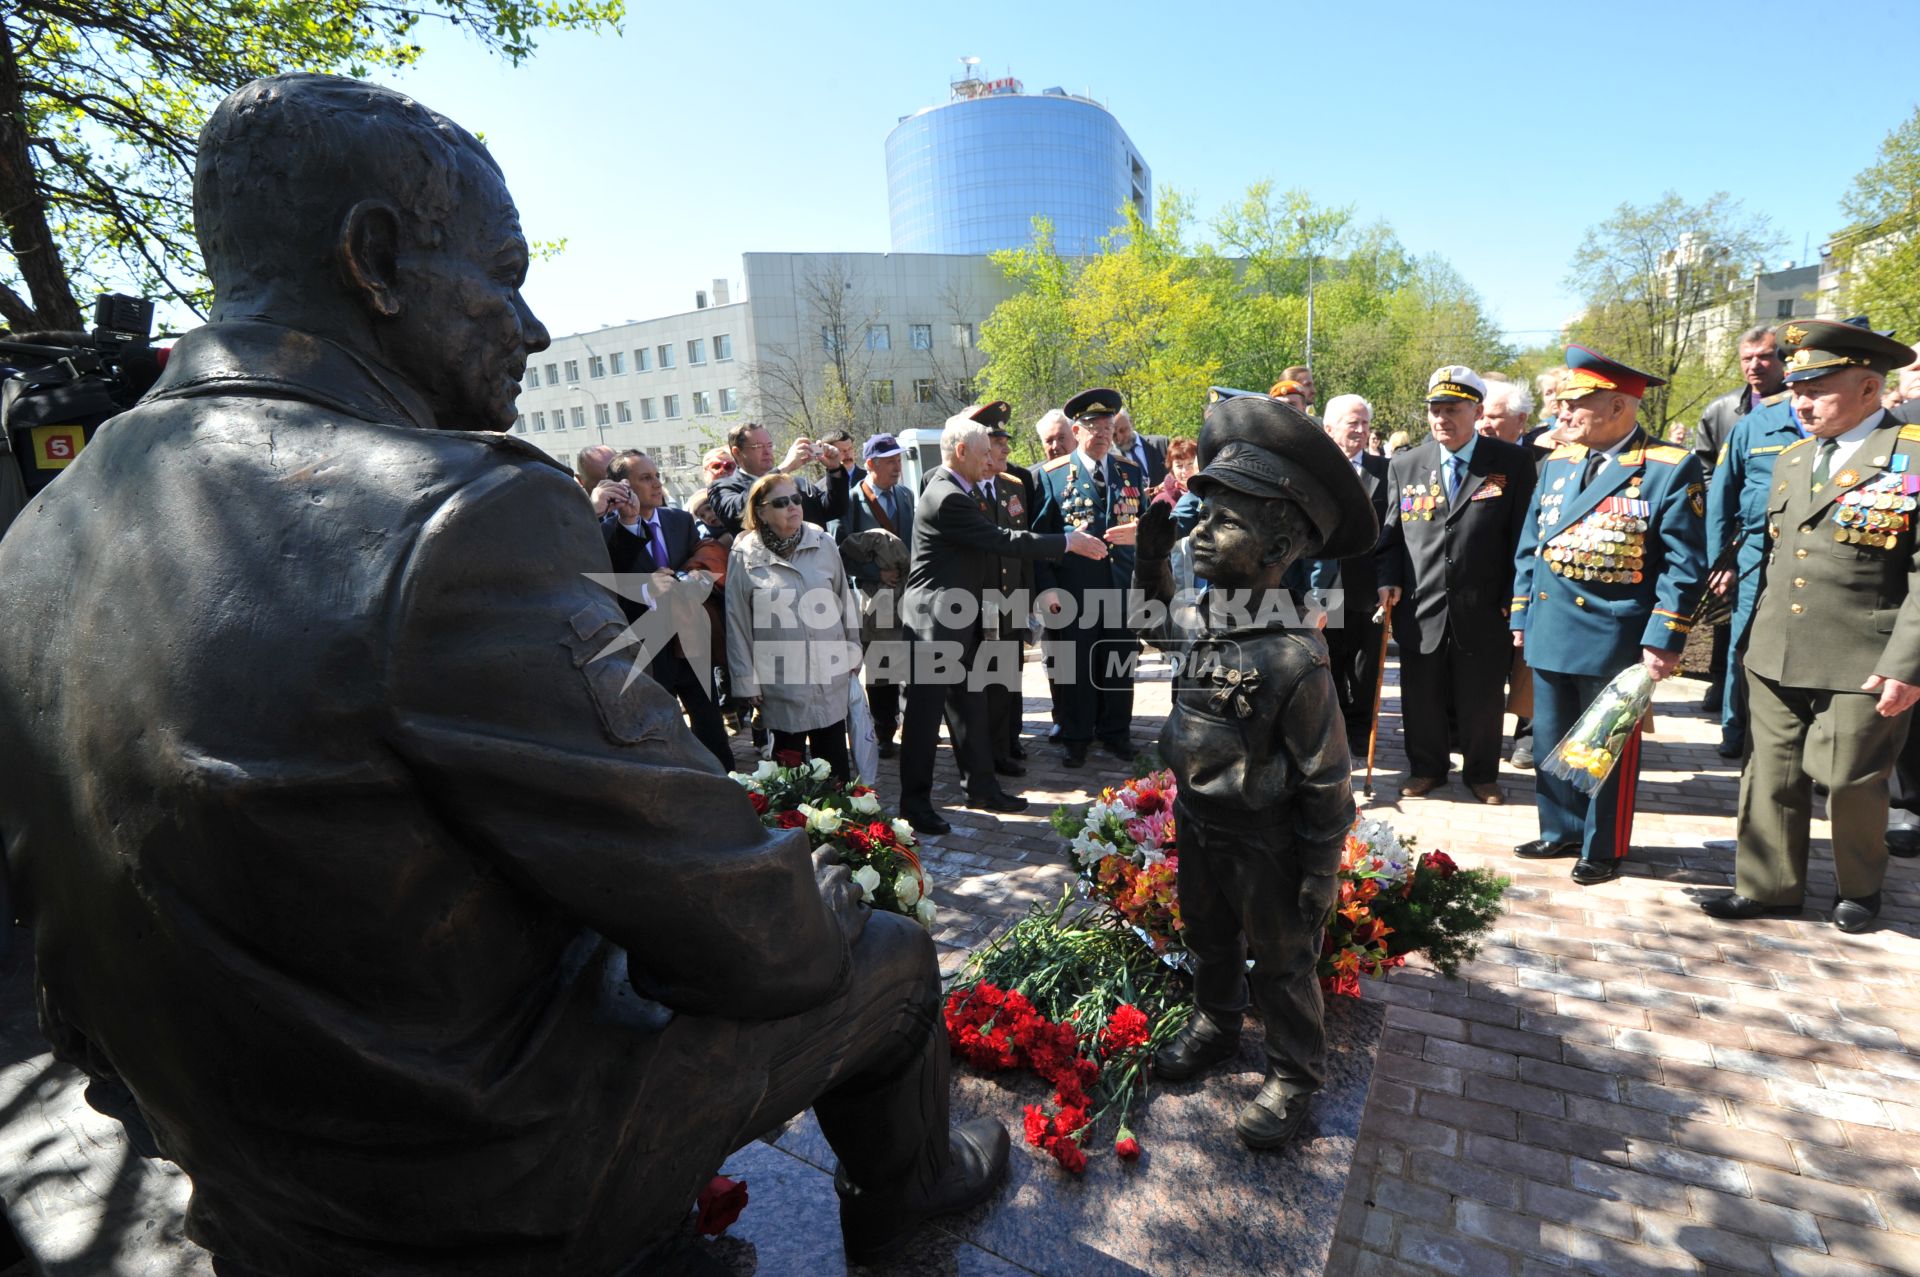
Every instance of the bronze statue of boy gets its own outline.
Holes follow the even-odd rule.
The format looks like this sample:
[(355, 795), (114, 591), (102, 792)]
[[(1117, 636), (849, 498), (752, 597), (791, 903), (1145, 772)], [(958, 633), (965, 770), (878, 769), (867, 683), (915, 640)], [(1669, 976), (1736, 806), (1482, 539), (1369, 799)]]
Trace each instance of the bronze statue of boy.
[(1152, 1061), (1158, 1076), (1182, 1080), (1233, 1056), (1249, 992), (1266, 1028), (1267, 1079), (1235, 1123), (1242, 1141), (1256, 1149), (1277, 1148), (1295, 1135), (1324, 1076), (1323, 999), (1316, 971), (1344, 841), (1355, 820), (1347, 741), (1320, 632), (1299, 618), (1280, 578), (1302, 556), (1341, 558), (1367, 552), (1378, 536), (1377, 520), (1351, 465), (1321, 429), (1298, 411), (1265, 396), (1239, 396), (1215, 404), (1202, 429), (1192, 490), (1206, 505), (1190, 539), (1195, 575), (1208, 584), (1196, 600), (1175, 599), (1169, 557), (1176, 538), (1170, 507), (1157, 503), (1140, 522), (1134, 583), (1146, 596), (1138, 631), (1178, 661), (1172, 709), (1161, 738), (1160, 752), (1177, 777), (1178, 890), (1193, 973), (1196, 1009), (1189, 1023)]
[(991, 1119), (949, 1131), (947, 1046), (933, 943), (918, 924), (864, 907), (843, 866), (815, 865), (802, 830), (771, 833), (618, 639), (627, 624), (613, 596), (586, 578), (609, 567), (590, 505), (564, 468), (509, 433), (525, 363), (549, 338), (520, 295), (529, 255), (502, 173), (471, 133), (398, 92), (337, 77), (288, 74), (245, 85), (215, 109), (200, 137), (193, 210), (216, 300), (211, 323), (184, 336), (148, 398), (108, 424), (1, 542), (0, 751), (12, 764), (0, 797), (7, 866), (32, 930), (43, 1025), (61, 1057), (123, 1078), (163, 1148), (193, 1179), (188, 1233), (232, 1269), (254, 1273), (594, 1277), (624, 1270), (672, 1232), (730, 1151), (810, 1105), (839, 1157), (842, 1234), (852, 1261), (888, 1256), (930, 1215), (981, 1202), (1005, 1172), (1008, 1137)]

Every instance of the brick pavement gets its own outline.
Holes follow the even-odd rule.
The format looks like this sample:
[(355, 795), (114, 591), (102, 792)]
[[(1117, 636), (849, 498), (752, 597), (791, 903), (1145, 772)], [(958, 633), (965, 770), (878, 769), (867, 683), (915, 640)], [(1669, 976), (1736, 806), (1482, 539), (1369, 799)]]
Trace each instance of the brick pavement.
[[(1920, 864), (1894, 860), (1880, 930), (1853, 937), (1834, 931), (1820, 908), (1798, 918), (1723, 925), (1698, 914), (1694, 898), (1731, 882), (1735, 770), (1713, 752), (1718, 726), (1691, 709), (1704, 684), (1676, 679), (1660, 689), (1657, 733), (1647, 739), (1634, 853), (1621, 880), (1585, 890), (1569, 881), (1566, 861), (1518, 862), (1509, 849), (1535, 835), (1532, 774), (1503, 769), (1506, 807), (1476, 805), (1457, 782), (1424, 799), (1400, 800), (1396, 672), (1389, 668), (1375, 800), (1362, 804), (1460, 860), (1511, 875), (1507, 912), (1478, 959), (1451, 981), (1416, 963), (1365, 985), (1365, 997), (1389, 1004), (1383, 1042), (1328, 1274), (1676, 1273), (1867, 1277), (1920, 1273)], [(1005, 783), (1034, 802), (1026, 816), (965, 812), (944, 745), (937, 794), (956, 828), (925, 843), (940, 908), (936, 931), (945, 972), (1034, 900), (1055, 898), (1073, 879), (1045, 816), (1059, 802), (1081, 802), (1127, 767), (1096, 751), (1085, 770), (1067, 771), (1043, 742), (1048, 704), (1037, 664), (1026, 667), (1029, 775)], [(1145, 683), (1137, 693), (1135, 739), (1150, 743), (1167, 708), (1166, 684)], [(1830, 901), (1833, 885), (1825, 822), (1817, 822), (1810, 901)], [(897, 769), (885, 764), (881, 792), (890, 807), (897, 803)]]

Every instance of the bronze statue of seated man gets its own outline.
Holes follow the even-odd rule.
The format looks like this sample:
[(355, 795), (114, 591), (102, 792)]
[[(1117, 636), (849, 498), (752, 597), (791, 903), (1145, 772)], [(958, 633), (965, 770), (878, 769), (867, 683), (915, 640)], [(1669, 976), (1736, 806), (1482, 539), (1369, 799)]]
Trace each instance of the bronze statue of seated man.
[(200, 138), (193, 211), (216, 297), (212, 323), (183, 337), (149, 398), (108, 425), (0, 544), (10, 603), (0, 614), (0, 749), (18, 764), (0, 793), (8, 868), (33, 935), (44, 1027), (63, 1058), (118, 1073), (193, 1186), (189, 1233), (230, 1266), (266, 1274), (609, 1274), (672, 1234), (727, 1152), (811, 1104), (841, 1160), (842, 1226), (850, 1259), (888, 1255), (929, 1215), (982, 1201), (1005, 1171), (1006, 1134), (992, 1121), (948, 1131), (947, 1051), (933, 943), (912, 921), (867, 910), (843, 867), (814, 864), (803, 830), (771, 834), (628, 652), (601, 656), (626, 623), (614, 597), (581, 575), (609, 569), (589, 503), (564, 469), (508, 433), (523, 369), (549, 338), (520, 295), (529, 255), (501, 172), (470, 133), (399, 93), (347, 79), (292, 74), (251, 83), (217, 108)]

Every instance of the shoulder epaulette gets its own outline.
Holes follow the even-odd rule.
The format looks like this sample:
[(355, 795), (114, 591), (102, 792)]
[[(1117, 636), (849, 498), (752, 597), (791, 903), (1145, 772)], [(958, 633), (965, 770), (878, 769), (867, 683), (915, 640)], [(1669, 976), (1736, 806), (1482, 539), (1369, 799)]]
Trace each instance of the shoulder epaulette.
[(1814, 442), (1812, 437), (1805, 437), (1787, 446), (1783, 449), (1783, 453)]
[(1115, 456), (1111, 460), (1125, 471), (1130, 471), (1135, 475), (1144, 478), (1144, 472), (1138, 464), (1123, 457)]
[(1790, 397), (1792, 391), (1784, 389), (1776, 394), (1764, 397), (1761, 401), (1761, 405), (1770, 407), (1783, 401)]
[(1920, 425), (1903, 425), (1899, 432), (1898, 439), (1905, 441), (1920, 440)]
[(1583, 458), (1587, 451), (1585, 445), (1570, 443), (1560, 445), (1549, 455), (1548, 460), (1567, 460)]
[(1050, 472), (1070, 463), (1073, 454), (1069, 453), (1043, 463), (1042, 471)]
[(1648, 445), (1645, 451), (1645, 458), (1649, 461), (1656, 461), (1668, 464), (1679, 464), (1692, 454), (1688, 450), (1671, 445), (1661, 444)]

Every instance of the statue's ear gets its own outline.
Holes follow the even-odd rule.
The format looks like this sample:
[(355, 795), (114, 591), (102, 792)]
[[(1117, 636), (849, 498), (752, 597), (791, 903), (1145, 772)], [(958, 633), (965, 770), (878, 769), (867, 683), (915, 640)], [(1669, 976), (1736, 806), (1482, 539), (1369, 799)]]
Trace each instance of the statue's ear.
[(362, 295), (370, 309), (380, 316), (391, 318), (401, 312), (397, 251), (401, 232), (399, 215), (392, 205), (382, 200), (361, 200), (348, 212), (341, 225), (340, 260), (349, 284)]

